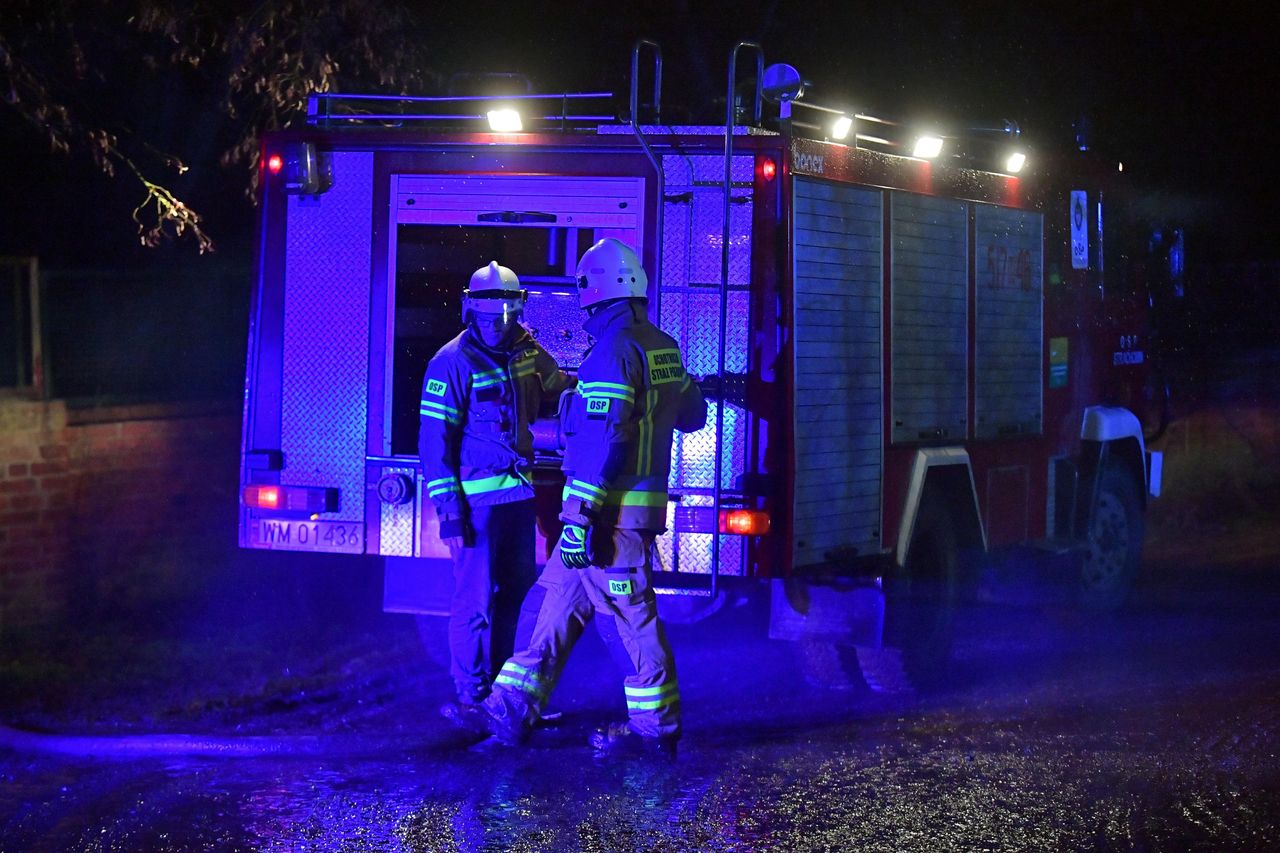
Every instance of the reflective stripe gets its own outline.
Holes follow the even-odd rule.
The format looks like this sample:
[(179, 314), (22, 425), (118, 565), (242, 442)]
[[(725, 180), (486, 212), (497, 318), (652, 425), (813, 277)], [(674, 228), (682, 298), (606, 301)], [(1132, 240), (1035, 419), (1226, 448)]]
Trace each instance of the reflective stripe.
[(636, 474), (642, 478), (651, 474), (653, 449), (653, 416), (657, 401), (657, 393), (656, 389), (650, 389), (646, 394), (646, 410), (638, 425), (638, 445)]
[(605, 490), (580, 480), (572, 479), (569, 485), (574, 488), (582, 490), (596, 496), (596, 499), (603, 499), (605, 496)]
[(675, 704), (680, 700), (677, 682), (671, 682), (667, 684), (648, 688), (626, 688), (628, 710), (657, 710)]
[(615, 399), (631, 403), (635, 398), (635, 393), (632, 387), (624, 384), (604, 382), (580, 382), (577, 387), (578, 393), (585, 398), (596, 397)]
[(526, 669), (513, 661), (507, 660), (494, 682), (515, 688), (532, 696), (536, 699), (541, 699), (543, 692), (537, 672)]
[(504, 383), (507, 378), (506, 370), (501, 369), (477, 372), (472, 374), (472, 384), (474, 389), (479, 389), (497, 385)]
[(440, 420), (452, 425), (456, 425), (460, 424), (460, 419), (455, 416), (429, 409), (424, 408), (420, 410), (421, 417), (428, 417)]
[(657, 696), (671, 692), (678, 692), (678, 682), (673, 680), (664, 684), (648, 687), (642, 687), (624, 686), (624, 690), (627, 696), (632, 697), (646, 697)]
[(433, 498), (443, 494), (455, 494), (460, 490), (456, 484), (447, 485), (428, 490), (428, 496)]
[(515, 476), (507, 474), (502, 474), (484, 478), (469, 480), (463, 480), (461, 484), (463, 492), (468, 495), (487, 493), (526, 485), (525, 481)]
[(460, 423), (460, 416), (458, 410), (434, 401), (422, 400), (420, 408), (420, 415), (427, 416), (442, 420), (455, 424)]
[(426, 484), (428, 489), (433, 489), (440, 486), (447, 485), (453, 485), (457, 483), (457, 477), (451, 476), (430, 481)]
[(562, 493), (562, 501), (572, 497), (577, 498), (597, 508), (602, 503), (601, 499), (583, 491), (576, 490), (570, 486), (566, 486)]

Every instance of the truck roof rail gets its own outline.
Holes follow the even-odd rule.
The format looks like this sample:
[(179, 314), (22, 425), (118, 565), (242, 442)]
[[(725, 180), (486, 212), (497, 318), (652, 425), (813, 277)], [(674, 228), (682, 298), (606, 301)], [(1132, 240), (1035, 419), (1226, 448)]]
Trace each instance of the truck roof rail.
[(560, 123), (564, 127), (617, 121), (617, 115), (606, 111), (614, 96), (613, 92), (595, 92), (535, 94), (441, 96), (422, 96), (320, 92), (308, 96), (307, 123), (319, 127), (367, 124), (489, 122), (493, 130), (520, 128), (493, 128), (494, 112), (533, 108), (541, 114), (520, 116), (526, 120)]

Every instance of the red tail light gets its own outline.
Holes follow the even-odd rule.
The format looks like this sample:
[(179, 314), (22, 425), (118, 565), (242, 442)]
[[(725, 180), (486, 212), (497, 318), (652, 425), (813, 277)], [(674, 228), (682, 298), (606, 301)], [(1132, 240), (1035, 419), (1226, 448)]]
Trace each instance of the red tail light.
[(279, 486), (269, 485), (246, 486), (243, 493), (244, 502), (246, 506), (263, 509), (279, 509), (281, 505), (281, 491)]
[(278, 154), (273, 154), (268, 157), (266, 164), (267, 169), (273, 174), (278, 174), (281, 170), (283, 166), (283, 158)]
[(288, 515), (311, 515), (338, 511), (338, 490), (334, 488), (254, 484), (245, 486), (242, 493), (244, 505), (251, 508), (270, 511)]
[(720, 512), (720, 532), (739, 535), (757, 536), (767, 534), (770, 528), (770, 517), (764, 510), (737, 509)]
[(764, 158), (761, 164), (761, 174), (766, 181), (772, 181), (776, 175), (776, 164), (774, 160), (770, 158)]

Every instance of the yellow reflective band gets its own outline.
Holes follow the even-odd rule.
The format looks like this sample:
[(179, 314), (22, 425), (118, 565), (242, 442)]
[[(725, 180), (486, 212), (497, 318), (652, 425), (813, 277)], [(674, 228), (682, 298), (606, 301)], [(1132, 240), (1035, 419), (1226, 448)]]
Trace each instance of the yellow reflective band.
[(422, 400), (420, 404), (423, 415), (426, 409), (431, 409), (442, 412), (455, 418), (459, 416), (458, 410), (434, 401)]
[(575, 497), (588, 503), (594, 507), (602, 503), (602, 499), (580, 491), (575, 490), (571, 487), (566, 487), (562, 493), (562, 501), (571, 497)]
[(570, 486), (578, 488), (597, 495), (601, 497), (605, 496), (605, 490), (601, 489), (583, 481), (574, 479), (570, 481)]
[(458, 478), (450, 476), (430, 481), (426, 484), (428, 488), (432, 488), (443, 485), (456, 483), (457, 479)]
[(490, 477), (472, 480), (462, 480), (462, 491), (468, 495), (487, 493), (509, 488), (513, 488), (525, 485), (525, 481), (509, 474), (503, 474)]
[(507, 676), (504, 674), (499, 674), (494, 683), (502, 684), (519, 690), (536, 698), (541, 698), (541, 689), (535, 685)]
[(644, 477), (651, 473), (653, 444), (653, 415), (657, 401), (657, 389), (650, 389), (646, 395), (646, 410), (644, 416), (640, 419), (638, 431), (637, 476)]
[(659, 699), (651, 701), (627, 701), (628, 710), (657, 710), (677, 703), (680, 699), (678, 693)]
[(420, 415), (424, 417), (428, 417), (440, 420), (450, 424), (458, 425), (460, 421), (457, 417), (451, 416), (441, 412), (424, 408), (420, 410)]
[(512, 660), (508, 660), (504, 665), (501, 672), (505, 672), (509, 671), (522, 676), (528, 676), (533, 674), (533, 671), (524, 667)]
[(678, 682), (672, 681), (665, 684), (649, 687), (640, 687), (624, 686), (625, 694), (630, 697), (642, 697), (657, 696), (668, 693), (674, 692), (678, 692)]
[(585, 398), (596, 397), (602, 397), (621, 400), (627, 402), (633, 402), (635, 397), (634, 389), (630, 386), (618, 383), (600, 382), (590, 382), (584, 383), (580, 382), (577, 387), (578, 393)]

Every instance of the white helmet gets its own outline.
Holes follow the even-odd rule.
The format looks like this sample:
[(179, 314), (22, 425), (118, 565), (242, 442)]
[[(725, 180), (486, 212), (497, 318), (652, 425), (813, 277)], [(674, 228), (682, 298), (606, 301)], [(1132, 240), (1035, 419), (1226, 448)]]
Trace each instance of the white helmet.
[(511, 269), (492, 261), (489, 265), (474, 271), (468, 287), (462, 293), (462, 313), (464, 323), (469, 322), (472, 311), (493, 314), (501, 314), (513, 320), (521, 314), (528, 294), (522, 287), (518, 278)]
[(647, 276), (636, 253), (624, 243), (614, 238), (603, 238), (584, 253), (577, 266), (576, 275), (580, 307), (585, 308), (612, 299), (631, 297), (647, 298)]

